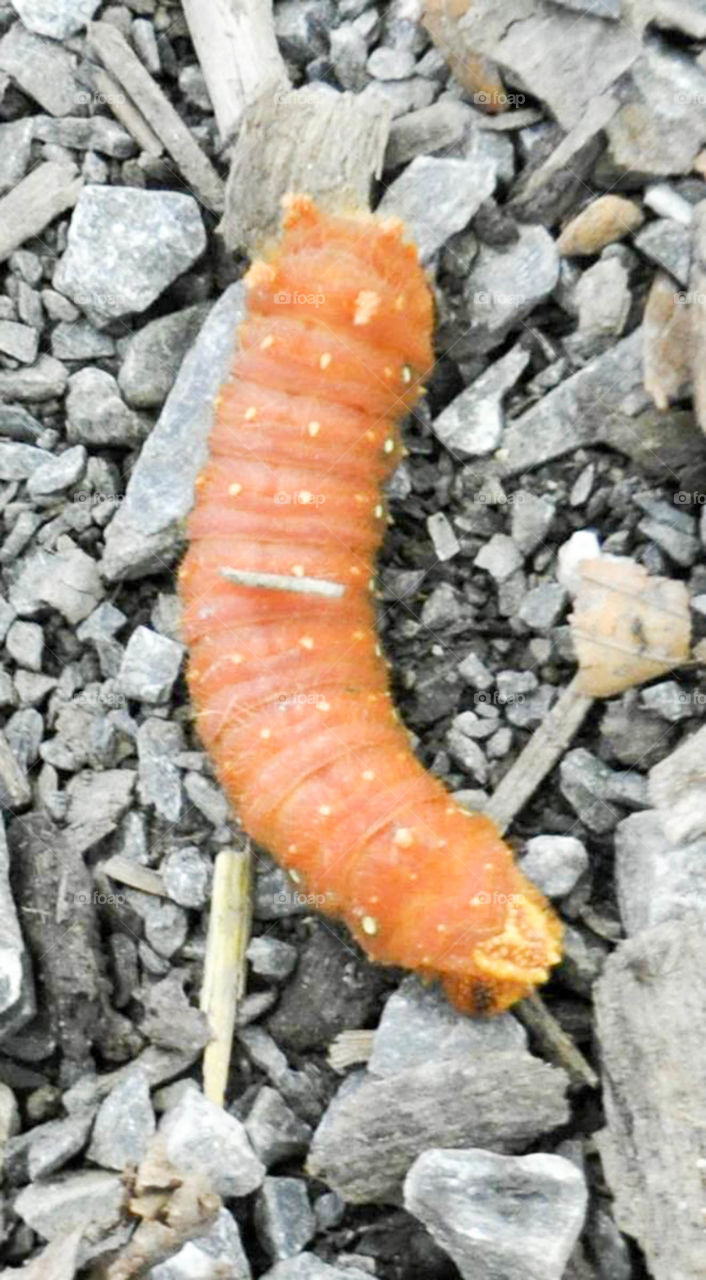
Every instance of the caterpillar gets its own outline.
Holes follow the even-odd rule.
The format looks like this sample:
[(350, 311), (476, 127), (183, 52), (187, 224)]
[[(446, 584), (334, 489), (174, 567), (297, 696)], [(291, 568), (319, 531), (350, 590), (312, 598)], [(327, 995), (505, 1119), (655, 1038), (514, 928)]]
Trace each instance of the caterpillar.
[(522, 875), (491, 819), (460, 807), (418, 761), (392, 703), (385, 661), (376, 638), (373, 567), (387, 511), (382, 486), (404, 452), (398, 423), (419, 397), (422, 378), (432, 365), (433, 304), (427, 280), (400, 221), (363, 213), (329, 215), (305, 195), (286, 196), (281, 240), (251, 266), (245, 278), (249, 301), (231, 372), (217, 398), (208, 460), (197, 480), (195, 502), (188, 523), (189, 548), (178, 573), (184, 636), (189, 652), (187, 679), (200, 736), (246, 831), (287, 869), (299, 891), (316, 896), (325, 913), (342, 919), (371, 960), (415, 970), (426, 980), (439, 979), (454, 1006), (471, 1013), (500, 1012), (544, 981), (560, 956), (561, 924), (544, 898)]

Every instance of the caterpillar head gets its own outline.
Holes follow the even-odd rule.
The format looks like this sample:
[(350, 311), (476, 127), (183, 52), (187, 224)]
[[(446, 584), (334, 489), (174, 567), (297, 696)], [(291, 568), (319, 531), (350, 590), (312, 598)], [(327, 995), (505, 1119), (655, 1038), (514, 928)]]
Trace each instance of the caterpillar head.
[(451, 1003), (463, 1011), (476, 1014), (497, 1014), (529, 995), (534, 987), (547, 981), (551, 967), (561, 959), (562, 925), (539, 891), (518, 874), (518, 892), (509, 895), (503, 929), (474, 946), (467, 971), (462, 975), (454, 973), (441, 975), (444, 988)]

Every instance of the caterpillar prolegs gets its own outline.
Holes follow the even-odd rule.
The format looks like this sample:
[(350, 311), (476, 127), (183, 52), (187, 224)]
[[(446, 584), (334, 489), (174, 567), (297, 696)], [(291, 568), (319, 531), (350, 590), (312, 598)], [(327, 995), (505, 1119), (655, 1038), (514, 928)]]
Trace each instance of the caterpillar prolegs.
[[(398, 422), (419, 397), (420, 381), (432, 364), (432, 302), (425, 276), (399, 222), (366, 214), (330, 217), (305, 196), (287, 198), (282, 239), (247, 275), (248, 307), (230, 377), (220, 391), (207, 464), (199, 477), (188, 531), (191, 544), (178, 576), (190, 659), (188, 679), (199, 731), (246, 831), (277, 858), (302, 892), (316, 895), (326, 913), (343, 919), (370, 958), (441, 979), (450, 1001), (467, 1012), (500, 1012), (544, 980), (560, 955), (561, 926), (543, 896), (520, 873), (491, 819), (462, 809), (416, 759), (390, 699), (385, 661), (377, 643), (371, 586), (386, 512), (382, 486), (402, 454)], [(276, 589), (298, 579), (308, 587), (303, 592)]]

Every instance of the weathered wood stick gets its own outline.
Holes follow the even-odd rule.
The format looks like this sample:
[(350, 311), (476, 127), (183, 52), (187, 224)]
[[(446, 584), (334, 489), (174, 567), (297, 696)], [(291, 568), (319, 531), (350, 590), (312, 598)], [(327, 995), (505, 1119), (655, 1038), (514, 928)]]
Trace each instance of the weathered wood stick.
[(74, 168), (65, 163), (48, 161), (33, 170), (0, 200), (0, 262), (6, 258), (27, 240), (38, 235), (62, 212), (75, 204), (83, 184), (83, 179)]
[(183, 0), (182, 7), (213, 106), (220, 135), (224, 147), (232, 141), (248, 108), (268, 91), (286, 90), (290, 87), (286, 67), (279, 51), (274, 31), (271, 0), (211, 0), (207, 5), (201, 0)]
[(224, 1104), (238, 1004), (244, 994), (246, 971), (245, 953), (249, 942), (251, 914), (251, 856), (249, 850), (224, 849), (216, 856), (200, 1007), (207, 1016), (214, 1036), (205, 1049), (203, 1059), (204, 1095), (219, 1106)]

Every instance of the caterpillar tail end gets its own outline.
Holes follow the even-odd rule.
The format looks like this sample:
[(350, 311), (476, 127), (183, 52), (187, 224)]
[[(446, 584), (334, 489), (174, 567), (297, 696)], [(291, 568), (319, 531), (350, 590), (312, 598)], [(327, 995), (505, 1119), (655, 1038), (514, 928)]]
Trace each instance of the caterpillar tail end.
[(538, 890), (527, 882), (523, 892), (511, 895), (503, 930), (474, 947), (468, 974), (440, 974), (448, 1000), (460, 1011), (476, 1015), (491, 1015), (503, 1012), (548, 980), (551, 968), (561, 960), (563, 927), (559, 919)]

